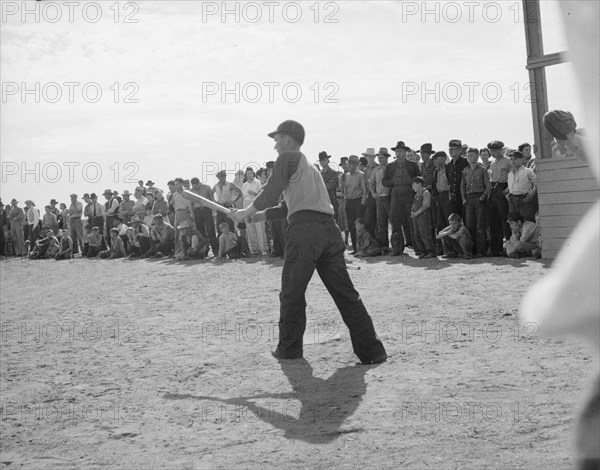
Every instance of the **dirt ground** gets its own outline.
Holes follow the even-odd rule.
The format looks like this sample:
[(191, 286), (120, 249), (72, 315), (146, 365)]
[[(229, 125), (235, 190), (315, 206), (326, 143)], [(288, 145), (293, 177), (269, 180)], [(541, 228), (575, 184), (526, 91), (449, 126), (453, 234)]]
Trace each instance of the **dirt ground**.
[(308, 288), (305, 360), (278, 362), (269, 354), (276, 347), (281, 260), (175, 262), (169, 259), (133, 261), (5, 261), (1, 262), (1, 469), (87, 469), (96, 468), (161, 469), (240, 468), (367, 468), (442, 469), (484, 468), (561, 469), (574, 467), (572, 440), (576, 413), (598, 366), (590, 348), (571, 339), (540, 338), (536, 325), (517, 325), (518, 307), (525, 289), (547, 272), (549, 262), (529, 260), (418, 260), (411, 255), (363, 260), (347, 259), (356, 268), (350, 272), (391, 358), (379, 366), (358, 366), (341, 316), (316, 274)]

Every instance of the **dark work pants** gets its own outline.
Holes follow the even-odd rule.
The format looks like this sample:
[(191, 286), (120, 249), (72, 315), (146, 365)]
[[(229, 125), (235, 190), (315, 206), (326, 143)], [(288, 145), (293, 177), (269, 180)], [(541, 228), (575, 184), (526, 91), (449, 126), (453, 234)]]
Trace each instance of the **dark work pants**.
[(475, 193), (467, 196), (467, 201), (465, 207), (466, 216), (465, 221), (465, 225), (468, 229), (475, 244), (474, 252), (477, 254), (486, 255), (487, 249), (486, 205), (486, 201), (481, 201), (480, 198), (483, 193)]
[(377, 208), (376, 201), (370, 193), (364, 208), (364, 212), (365, 228), (375, 239), (377, 227)]
[(285, 251), (285, 232), (287, 228), (287, 219), (280, 219), (278, 220), (272, 220), (271, 222), (273, 242), (273, 256), (283, 256)]
[(391, 209), (392, 229), (394, 233), (398, 233), (402, 240), (404, 246), (408, 245), (412, 245), (412, 224), (410, 216), (414, 195), (414, 193), (411, 188), (406, 188), (398, 189), (394, 188), (392, 191), (391, 204)]
[(534, 202), (533, 198), (530, 202), (524, 203), (524, 196), (519, 196), (509, 195), (509, 212), (516, 212), (520, 213), (523, 218), (528, 221), (535, 222), (535, 215)]
[(465, 209), (462, 203), (462, 196), (459, 190), (457, 193), (449, 194), (451, 196), (449, 199), (449, 204), (451, 213), (456, 213), (461, 216), (462, 219), (465, 220)]
[(214, 255), (218, 257), (218, 248), (219, 250), (218, 240), (216, 236), (213, 215), (212, 210), (207, 207), (196, 207), (194, 210), (194, 217), (197, 230), (206, 238), (210, 241), (211, 248)]
[(431, 227), (431, 217), (430, 210), (427, 211), (412, 219), (413, 223), (413, 232), (414, 250), (416, 254), (422, 254), (426, 253), (436, 255), (436, 248), (433, 239)]
[(303, 355), (303, 336), (306, 325), (306, 306), (305, 295), (306, 289), (316, 269), (320, 277), (340, 312), (343, 320), (349, 330), (353, 350), (362, 362), (372, 361), (386, 354), (385, 348), (376, 335), (372, 321), (358, 293), (354, 287), (347, 270), (344, 255), (345, 247), (340, 230), (332, 219), (328, 222), (296, 224), (288, 227), (280, 297), (279, 343), (277, 349), (279, 357), (295, 358)]
[(509, 240), (511, 235), (511, 231), (507, 221), (509, 205), (503, 192), (507, 185), (499, 185), (491, 191), (490, 200), (490, 252), (497, 254), (502, 253), (503, 249), (503, 239)]
[(346, 212), (350, 234), (351, 235), (352, 247), (355, 252), (357, 250), (356, 239), (356, 234), (355, 219), (363, 217), (364, 207), (361, 202), (362, 198), (356, 198), (358, 199), (346, 200)]
[(376, 199), (377, 219), (377, 227), (375, 239), (381, 247), (386, 248), (389, 246), (389, 229), (388, 227), (391, 220), (391, 203), (388, 197), (381, 197)]

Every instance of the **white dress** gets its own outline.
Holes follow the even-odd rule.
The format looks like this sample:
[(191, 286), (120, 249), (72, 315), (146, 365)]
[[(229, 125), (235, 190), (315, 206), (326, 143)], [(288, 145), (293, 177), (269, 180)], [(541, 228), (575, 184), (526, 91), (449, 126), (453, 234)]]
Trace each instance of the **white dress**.
[[(259, 222), (257, 223), (246, 223), (248, 238), (248, 242), (251, 253), (267, 253), (268, 251), (267, 241), (264, 222)], [(250, 190), (258, 194), (262, 188), (262, 184), (258, 179), (254, 179), (252, 182), (248, 181), (242, 184), (243, 206), (244, 208), (249, 207), (257, 196), (249, 194)]]

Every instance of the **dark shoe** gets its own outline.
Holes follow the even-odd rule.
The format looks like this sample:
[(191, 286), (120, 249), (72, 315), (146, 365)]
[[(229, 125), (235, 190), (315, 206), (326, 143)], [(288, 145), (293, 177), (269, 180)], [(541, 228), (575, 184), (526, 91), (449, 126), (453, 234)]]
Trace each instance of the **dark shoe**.
[(477, 254), (476, 255), (475, 253), (474, 258), (483, 258), (484, 256), (483, 254), (479, 253)]
[(387, 355), (383, 355), (370, 361), (364, 361), (363, 360), (362, 365), (370, 365), (379, 364), (387, 361)]
[(519, 258), (519, 254), (516, 252), (512, 252), (507, 256), (512, 259), (517, 259)]
[(394, 250), (391, 252), (391, 256), (398, 256), (403, 255), (403, 251), (394, 251)]
[(271, 351), (272, 356), (279, 360), (286, 360), (303, 359), (303, 354), (291, 356), (285, 356), (280, 354), (277, 349), (273, 351)]
[(492, 257), (502, 257), (502, 254), (496, 251), (490, 251), (489, 256)]
[(423, 259), (433, 258), (437, 258), (438, 257), (434, 254), (432, 253), (428, 253), (423, 256)]
[(448, 253), (442, 256), (443, 259), (449, 259), (456, 258), (458, 257), (457, 253), (451, 252), (453, 253)]
[(351, 255), (356, 255), (357, 253), (357, 251), (355, 250), (349, 253)]

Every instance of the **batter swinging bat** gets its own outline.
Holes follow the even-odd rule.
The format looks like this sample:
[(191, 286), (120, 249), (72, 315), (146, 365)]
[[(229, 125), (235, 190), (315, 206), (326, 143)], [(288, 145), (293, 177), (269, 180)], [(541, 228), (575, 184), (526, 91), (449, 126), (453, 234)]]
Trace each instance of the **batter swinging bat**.
[(182, 193), (183, 198), (198, 204), (200, 204), (213, 210), (221, 212), (227, 215), (231, 212), (231, 209), (225, 207), (217, 203), (199, 195), (192, 192), (188, 190), (183, 190)]

